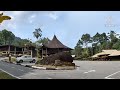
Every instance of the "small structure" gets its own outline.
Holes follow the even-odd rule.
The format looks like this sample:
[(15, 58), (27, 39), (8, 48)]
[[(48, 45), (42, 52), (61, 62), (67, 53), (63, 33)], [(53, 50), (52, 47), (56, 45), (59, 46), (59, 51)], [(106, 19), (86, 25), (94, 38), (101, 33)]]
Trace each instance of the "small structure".
[(64, 45), (59, 41), (55, 35), (54, 35), (53, 39), (51, 41), (50, 40), (48, 44), (43, 44), (43, 46), (42, 46), (40, 51), (42, 58), (45, 56), (50, 56), (48, 55), (54, 54), (65, 51), (69, 52), (71, 49), (72, 51), (72, 49)]
[(35, 51), (36, 53), (35, 48), (34, 46), (25, 46), (21, 47), (12, 45), (0, 45), (0, 51), (3, 57), (4, 56), (8, 56), (10, 52), (12, 55), (17, 55), (22, 54), (20, 55), (27, 54), (32, 55), (34, 57), (36, 55)]
[(23, 54), (27, 54), (32, 56), (33, 57), (37, 56), (36, 55), (36, 50), (35, 49), (36, 47), (32, 45), (27, 45), (22, 47), (23, 51), (22, 50)]
[(6, 55), (4, 56), (8, 56), (9, 53), (14, 54), (21, 54), (22, 50), (22, 48), (17, 46), (11, 45), (0, 45), (0, 50), (1, 54)]
[(120, 60), (120, 51), (116, 50), (101, 50), (103, 51), (92, 56), (93, 60)]

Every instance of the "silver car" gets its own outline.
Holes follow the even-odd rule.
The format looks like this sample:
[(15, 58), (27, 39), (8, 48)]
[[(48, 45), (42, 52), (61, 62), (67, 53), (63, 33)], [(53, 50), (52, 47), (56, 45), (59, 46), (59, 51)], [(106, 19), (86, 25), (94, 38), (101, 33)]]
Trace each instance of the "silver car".
[(36, 59), (31, 57), (31, 55), (24, 55), (20, 57), (18, 57), (16, 58), (16, 62), (19, 63), (26, 62), (35, 63), (36, 61)]

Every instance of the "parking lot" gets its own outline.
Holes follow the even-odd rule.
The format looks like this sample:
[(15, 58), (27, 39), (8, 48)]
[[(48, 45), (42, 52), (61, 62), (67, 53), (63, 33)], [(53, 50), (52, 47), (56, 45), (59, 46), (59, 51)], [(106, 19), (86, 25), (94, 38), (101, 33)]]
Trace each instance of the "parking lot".
[(23, 67), (26, 65), (34, 65), (34, 63), (22, 63), (22, 65), (10, 64), (11, 63), (2, 62), (1, 60), (0, 65), (0, 69), (1, 69), (11, 74), (12, 75), (21, 79), (120, 79), (120, 61), (80, 61), (74, 60), (74, 62), (77, 66), (78, 67), (74, 70), (44, 70), (34, 69), (27, 67)]
[(31, 73), (33, 74), (29, 73), (29, 76), (30, 77), (25, 77), (28, 76), (28, 74), (22, 76), (22, 77), (27, 78), (43, 79), (120, 79), (120, 61), (80, 61), (74, 60), (74, 62), (77, 66), (78, 67), (74, 70), (35, 70)]
[(76, 64), (77, 65), (81, 67), (78, 67), (76, 71), (78, 70), (79, 71), (84, 71), (82, 72), (83, 74), (82, 73), (83, 78), (88, 79), (120, 79), (120, 61), (74, 61)]

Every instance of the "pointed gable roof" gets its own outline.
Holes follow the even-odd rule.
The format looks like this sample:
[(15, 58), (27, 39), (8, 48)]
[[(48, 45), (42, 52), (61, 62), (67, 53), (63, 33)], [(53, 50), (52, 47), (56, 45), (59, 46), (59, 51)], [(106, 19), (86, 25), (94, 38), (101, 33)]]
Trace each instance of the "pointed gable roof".
[(57, 38), (55, 34), (53, 38), (48, 44), (44, 44), (45, 47), (50, 48), (61, 48), (72, 49), (64, 45), (57, 39)]

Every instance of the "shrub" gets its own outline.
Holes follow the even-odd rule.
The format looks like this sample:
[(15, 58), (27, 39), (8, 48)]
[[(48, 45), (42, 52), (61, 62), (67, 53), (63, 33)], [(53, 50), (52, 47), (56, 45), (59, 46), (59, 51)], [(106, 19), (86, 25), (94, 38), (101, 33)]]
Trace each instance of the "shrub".
[(16, 57), (11, 57), (11, 61), (13, 62), (16, 62)]
[(61, 52), (54, 54), (43, 58), (42, 60), (38, 60), (36, 63), (36, 64), (49, 65), (54, 65), (55, 64), (55, 60), (60, 60), (62, 62), (68, 62), (72, 63), (73, 62), (73, 58), (69, 52)]

